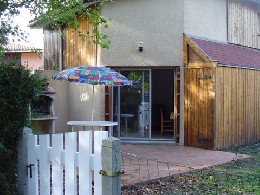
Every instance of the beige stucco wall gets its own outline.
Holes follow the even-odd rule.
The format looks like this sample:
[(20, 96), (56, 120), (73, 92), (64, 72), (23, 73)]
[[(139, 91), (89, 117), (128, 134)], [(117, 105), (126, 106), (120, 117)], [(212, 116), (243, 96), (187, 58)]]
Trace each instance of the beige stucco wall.
[[(90, 121), (92, 117), (91, 112), (92, 114), (92, 98), (93, 90), (92, 85), (65, 82), (66, 81), (53, 80), (52, 76), (60, 71), (53, 70), (41, 70), (42, 75), (49, 78), (49, 85), (55, 89), (56, 91), (54, 103), (55, 109), (55, 114), (57, 118), (55, 121), (56, 133), (71, 131), (71, 128), (67, 124), (68, 121)], [(104, 90), (105, 92), (104, 86), (96, 85), (94, 88), (94, 120), (99, 121), (103, 121), (105, 115), (104, 107), (105, 109), (105, 97)], [(83, 129), (81, 128), (74, 128), (77, 129)]]
[[(69, 92), (68, 97), (69, 95), (68, 101), (69, 105), (68, 109), (69, 111), (69, 115), (68, 117), (70, 121), (91, 121), (92, 119), (92, 104), (93, 90), (93, 86), (91, 85), (85, 84), (69, 83), (68, 86)], [(94, 87), (94, 120), (97, 121), (104, 121), (105, 111), (104, 112), (105, 104), (104, 86), (97, 85), (95, 86)]]
[[(108, 21), (109, 28), (104, 30), (108, 35), (111, 42), (110, 49), (102, 49), (99, 54), (101, 57), (98, 63), (107, 66), (164, 66), (175, 66), (182, 65), (183, 29), (183, 0), (117, 0), (119, 1), (106, 2), (102, 9), (102, 15), (107, 19), (111, 18), (111, 21)], [(143, 42), (144, 51), (139, 53), (138, 49), (138, 40)]]
[(184, 0), (184, 6), (185, 10), (184, 15), (184, 33), (190, 35), (204, 37), (210, 39), (221, 41), (227, 41), (227, 15), (226, 0)]
[[(183, 47), (183, 33), (190, 35), (204, 37), (210, 39), (221, 41), (227, 41), (227, 25), (226, 0), (136, 0), (117, 0), (119, 1), (106, 2), (102, 9), (102, 15), (107, 19), (112, 18), (108, 22), (109, 28), (102, 31), (109, 36), (111, 42), (110, 49), (99, 49), (98, 63), (106, 66), (133, 67), (153, 67), (176, 66), (181, 66), (181, 94), (180, 107), (181, 111), (180, 136), (180, 144), (183, 145), (184, 141), (184, 104), (183, 100), (184, 94)], [(139, 52), (138, 49), (138, 41), (143, 41), (144, 52)]]
[(43, 76), (45, 76), (49, 78), (49, 85), (54, 88), (56, 92), (55, 97), (54, 103), (55, 109), (55, 114), (57, 118), (55, 121), (55, 129), (56, 133), (59, 133), (68, 131), (67, 121), (69, 120), (69, 103), (68, 105), (69, 99), (69, 95), (68, 97), (69, 92), (68, 87), (68, 83), (66, 82), (58, 81), (51, 79), (54, 74), (58, 73), (58, 71), (52, 70), (43, 70), (45, 71), (41, 71)]

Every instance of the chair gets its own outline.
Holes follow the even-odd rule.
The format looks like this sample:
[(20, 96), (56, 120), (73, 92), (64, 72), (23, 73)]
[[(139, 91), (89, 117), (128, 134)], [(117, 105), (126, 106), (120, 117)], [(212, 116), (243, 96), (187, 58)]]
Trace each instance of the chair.
[(160, 108), (161, 116), (161, 137), (165, 131), (170, 131), (174, 133), (174, 121), (170, 119), (170, 116), (169, 119), (165, 119), (164, 116), (163, 108)]

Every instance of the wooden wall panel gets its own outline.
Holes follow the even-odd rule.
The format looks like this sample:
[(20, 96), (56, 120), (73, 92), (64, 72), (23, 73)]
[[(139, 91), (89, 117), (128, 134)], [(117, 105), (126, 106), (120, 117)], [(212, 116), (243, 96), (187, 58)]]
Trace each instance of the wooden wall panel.
[(216, 111), (215, 120), (216, 129), (215, 134), (215, 148), (221, 148), (221, 146), (225, 144), (223, 143), (224, 139), (224, 135), (223, 129), (224, 124), (223, 117), (221, 114), (218, 113), (223, 113), (224, 111), (224, 107), (222, 102), (224, 102), (224, 92), (223, 88), (224, 84), (223, 75), (223, 69), (221, 68), (216, 68), (216, 72), (215, 87), (216, 94), (215, 96), (216, 108), (215, 113)]
[[(185, 72), (185, 145), (189, 146), (194, 145), (196, 145), (198, 148), (197, 143), (197, 139), (196, 141), (197, 136), (198, 126), (196, 118), (197, 118), (196, 110), (197, 106), (196, 107), (194, 101), (197, 97), (197, 91), (196, 84), (196, 80), (194, 80), (195, 75), (195, 71), (194, 69), (190, 69), (186, 71)], [(192, 125), (191, 123), (192, 121)]]
[(64, 41), (64, 52), (63, 56), (64, 60), (64, 65), (63, 69), (70, 68), (77, 66), (87, 65), (90, 66), (96, 66), (96, 56), (97, 48), (96, 44), (90, 43), (92, 44), (87, 43), (92, 39), (86, 38), (85, 42), (82, 39), (82, 37), (80, 37), (77, 31), (84, 32), (86, 33), (88, 31), (92, 28), (88, 21), (86, 20), (80, 20), (80, 28), (76, 31), (72, 29), (68, 28), (66, 31), (66, 38)]
[(260, 142), (260, 119), (259, 121), (260, 117), (260, 84), (259, 86), (260, 80), (260, 71), (256, 71), (255, 74), (255, 102), (254, 100), (255, 104), (255, 131), (254, 133), (255, 137), (255, 141), (253, 142)]
[(189, 145), (189, 121), (191, 120), (190, 117), (191, 115), (189, 114), (191, 98), (190, 96), (192, 95), (191, 90), (191, 83), (189, 73), (188, 75), (186, 70), (185, 72), (184, 77), (185, 84), (184, 97), (184, 145), (187, 146)]
[(223, 87), (223, 96), (224, 94), (223, 101), (224, 99), (223, 106), (224, 106), (223, 111), (223, 120), (224, 124), (223, 129), (224, 136), (222, 137), (224, 138), (223, 143), (225, 145), (229, 143), (230, 143), (231, 129), (231, 124), (230, 126), (231, 120), (230, 121), (231, 107), (231, 86), (231, 76), (230, 71), (231, 70), (227, 69), (223, 72), (223, 75), (225, 83)]
[(245, 138), (244, 132), (246, 121), (245, 123), (245, 118), (246, 112), (245, 114), (246, 109), (245, 100), (245, 91), (246, 89), (245, 84), (245, 80), (244, 80), (246, 77), (246, 71), (239, 70), (238, 77), (238, 84), (239, 90), (236, 98), (237, 100), (237, 106), (236, 104), (238, 115), (237, 121), (238, 123), (238, 127), (240, 127), (236, 130), (238, 131), (237, 136), (238, 134), (238, 140), (237, 144), (239, 145), (243, 145), (245, 144), (244, 139), (245, 141), (244, 136)]
[(190, 68), (185, 70), (185, 145), (194, 147), (198, 147), (208, 149), (212, 149), (214, 146), (214, 132), (215, 128), (214, 121), (215, 100), (214, 85), (213, 86), (214, 80), (215, 68), (202, 68), (204, 69), (196, 68)]
[(230, 147), (234, 145), (246, 145), (255, 143), (260, 140), (260, 107), (259, 103), (260, 99), (260, 88), (257, 84), (260, 80), (260, 72), (256, 70), (242, 69), (222, 67), (218, 67), (216, 72), (217, 76), (216, 81), (216, 126), (215, 149), (221, 149)]
[(237, 99), (233, 97), (237, 97), (238, 91), (237, 92), (238, 88), (237, 82), (238, 80), (237, 76), (238, 74), (238, 69), (232, 69), (231, 72), (231, 107), (231, 113), (230, 111), (231, 119), (231, 125), (230, 142), (229, 144), (233, 145), (238, 142), (237, 135), (237, 124), (238, 126), (237, 120), (236, 120), (238, 116), (236, 115), (238, 114), (237, 107)]
[(213, 120), (215, 117), (215, 92), (214, 88), (215, 72), (215, 68), (205, 68), (201, 69), (199, 77), (204, 76), (210, 76), (210, 78), (203, 78), (198, 79), (199, 81), (199, 88), (200, 100), (198, 109), (199, 109), (199, 139), (199, 143), (202, 148), (211, 149), (214, 147), (214, 139), (215, 135), (214, 131), (215, 131), (214, 125), (215, 121)]
[(59, 67), (61, 64), (61, 57), (60, 53), (61, 45), (61, 34), (59, 30), (48, 29), (44, 29), (44, 69), (47, 70), (59, 69)]
[(260, 49), (260, 36), (258, 36), (259, 26), (259, 16), (257, 13), (257, 4), (255, 3), (243, 0), (229, 0), (227, 1), (228, 11), (228, 41), (232, 43), (239, 44), (245, 46), (256, 48)]
[(255, 108), (254, 106), (256, 102), (254, 101), (255, 99), (255, 82), (254, 84), (255, 71), (249, 70), (247, 70), (247, 84), (246, 82), (247, 88), (246, 107), (247, 108), (246, 117), (246, 122), (248, 131), (246, 131), (246, 144), (249, 144), (254, 143), (254, 133), (255, 129), (254, 125), (255, 117), (254, 112)]
[(189, 63), (194, 62), (203, 62), (203, 59), (190, 47), (188, 47), (188, 51)]

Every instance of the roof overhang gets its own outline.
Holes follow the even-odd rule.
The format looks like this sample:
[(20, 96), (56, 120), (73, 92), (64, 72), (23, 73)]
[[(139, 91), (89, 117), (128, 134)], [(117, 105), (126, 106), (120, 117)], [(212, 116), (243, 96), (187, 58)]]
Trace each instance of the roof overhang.
[[(183, 51), (184, 65), (188, 68), (212, 68), (217, 66), (226, 67), (238, 68), (245, 69), (260, 70), (260, 50), (258, 49), (235, 44), (226, 42), (222, 42), (208, 39), (200, 37), (189, 36), (184, 34), (184, 53)], [(195, 52), (195, 58), (193, 57)]]

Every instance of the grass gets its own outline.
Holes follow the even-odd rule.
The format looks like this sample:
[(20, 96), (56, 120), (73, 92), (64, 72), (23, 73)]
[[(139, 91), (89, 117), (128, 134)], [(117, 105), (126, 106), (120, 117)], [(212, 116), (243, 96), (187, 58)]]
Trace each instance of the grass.
[[(256, 145), (241, 147), (234, 147), (229, 151), (236, 153), (237, 157), (237, 160), (229, 163), (217, 166), (212, 167), (205, 169), (173, 177), (166, 181), (158, 181), (158, 183), (149, 184), (144, 186), (136, 186), (130, 191), (122, 193), (125, 194), (235, 194), (260, 194), (260, 144), (254, 144)], [(240, 154), (247, 154), (252, 156), (252, 158), (246, 159), (239, 159)]]

